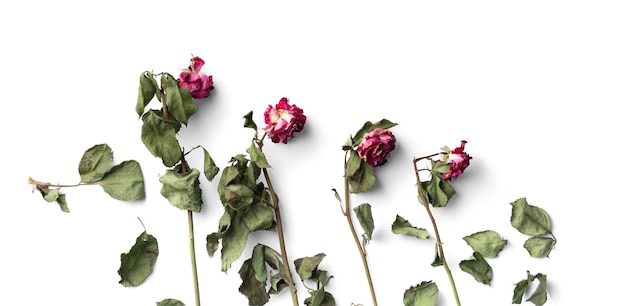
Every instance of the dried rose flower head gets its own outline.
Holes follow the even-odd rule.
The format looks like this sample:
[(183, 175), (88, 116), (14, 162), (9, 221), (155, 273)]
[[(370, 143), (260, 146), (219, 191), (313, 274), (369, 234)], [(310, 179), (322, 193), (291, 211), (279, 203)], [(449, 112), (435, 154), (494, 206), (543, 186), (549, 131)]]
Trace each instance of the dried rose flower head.
[(302, 131), (306, 121), (306, 117), (303, 113), (303, 110), (295, 105), (290, 105), (287, 98), (283, 97), (275, 107), (268, 105), (268, 106), (264, 113), (264, 120), (267, 125), (264, 129), (271, 140), (275, 143), (282, 142), (287, 143), (289, 139), (293, 138), (294, 133)]
[(463, 140), (460, 146), (452, 150), (444, 148), (448, 153), (444, 160), (451, 164), (448, 172), (442, 174), (442, 179), (447, 181), (458, 178), (469, 165), (472, 157), (465, 152), (464, 153), (464, 148), (467, 141)]
[(395, 148), (396, 139), (389, 129), (376, 128), (364, 136), (363, 139), (357, 148), (357, 152), (360, 158), (372, 166), (377, 167), (385, 164), (389, 158), (391, 153)]
[(212, 76), (207, 75), (203, 72), (200, 71), (205, 62), (201, 58), (197, 57), (193, 57), (190, 62), (189, 68), (181, 72), (179, 79), (179, 83), (181, 87), (188, 88), (191, 92), (192, 97), (198, 99), (205, 98), (209, 96), (211, 91), (214, 89), (213, 83)]

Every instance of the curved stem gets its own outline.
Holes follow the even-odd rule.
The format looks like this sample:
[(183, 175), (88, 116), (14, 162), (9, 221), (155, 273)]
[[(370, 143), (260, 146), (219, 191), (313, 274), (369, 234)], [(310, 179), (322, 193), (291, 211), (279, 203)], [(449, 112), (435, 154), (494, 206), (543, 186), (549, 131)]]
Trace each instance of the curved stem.
[(288, 285), (289, 285), (291, 293), (293, 305), (298, 306), (299, 304), (297, 294), (297, 290), (292, 276), (288, 258), (284, 236), (284, 232), (282, 219), (280, 210), (279, 205), (279, 200), (271, 182), (269, 174), (266, 168), (261, 168), (265, 179), (266, 180), (272, 201), (276, 219), (276, 223), (279, 241), (280, 249), (280, 254), (283, 264)]
[(440, 259), (443, 265), (446, 272), (452, 288), (457, 306), (461, 305), (457, 290), (451, 271), (445, 258), (442, 242), (440, 236), (436, 222), (432, 213), (427, 199), (424, 193), (419, 176), (419, 172), (417, 168), (417, 161), (420, 159), (414, 159), (413, 162), (414, 169), (416, 176), (418, 194), (419, 200), (425, 208), (433, 226), (436, 238), (436, 242)]
[(194, 288), (195, 304), (196, 306), (200, 306), (199, 284), (198, 279), (195, 251), (194, 226), (193, 223), (193, 212), (190, 210), (187, 211), (188, 219), (189, 241), (190, 247), (190, 251), (192, 271)]
[(355, 229), (351, 214), (349, 196), (349, 183), (347, 173), (347, 158), (350, 151), (346, 151), (346, 154), (344, 158), (344, 187), (345, 209), (343, 213), (346, 217), (352, 236), (357, 246), (363, 265), (365, 271), (372, 300), (374, 306), (377, 306), (377, 301), (372, 279), (366, 255), (364, 248), (359, 239)]

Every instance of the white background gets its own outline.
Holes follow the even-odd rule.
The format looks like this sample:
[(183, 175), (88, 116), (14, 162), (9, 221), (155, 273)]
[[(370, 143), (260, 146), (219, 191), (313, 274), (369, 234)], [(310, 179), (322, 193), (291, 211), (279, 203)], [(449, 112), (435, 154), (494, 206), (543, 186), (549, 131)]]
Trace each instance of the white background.
[[(400, 124), (392, 129), (399, 143), (388, 164), (376, 170), (378, 184), (370, 192), (352, 197), (353, 204), (371, 203), (377, 228), (367, 249), (380, 305), (401, 305), (404, 290), (423, 281), (434, 280), (440, 288), (439, 306), (455, 304), (444, 270), (430, 266), (434, 253), (433, 241), (422, 241), (392, 234), (389, 228), (397, 213), (432, 231), (423, 208), (418, 205), (411, 159), (468, 140), (467, 151), (474, 157), (464, 175), (452, 184), (458, 192), (446, 208), (434, 210), (463, 305), (509, 305), (514, 284), (529, 272), (547, 274), (549, 285), (548, 305), (615, 305), (622, 299), (623, 253), (624, 122), (622, 109), (626, 96), (626, 7), (621, 1), (456, 1), (410, 3), (406, 1), (362, 2), (315, 1), (306, 4), (284, 1), (194, 1), (13, 1), (0, 4), (2, 111), (2, 211), (0, 215), (0, 298), (11, 305), (150, 305), (169, 296), (193, 306), (186, 213), (170, 205), (160, 194), (158, 178), (166, 169), (140, 142), (140, 123), (134, 110), (140, 73), (145, 70), (178, 74), (193, 53), (207, 61), (203, 70), (214, 76), (216, 90), (209, 99), (199, 102), (199, 111), (178, 137), (185, 148), (203, 144), (223, 169), (232, 155), (244, 153), (253, 134), (242, 126), (242, 116), (252, 109), (259, 126), (263, 110), (284, 96), (306, 111), (306, 130), (287, 145), (268, 143), (265, 149), (283, 210), (290, 259), (327, 253), (320, 267), (335, 275), (327, 287), (340, 305), (372, 305), (358, 254), (331, 188), (342, 189), (343, 142), (365, 122), (386, 118)], [(77, 165), (84, 151), (99, 142), (112, 146), (116, 163), (133, 158), (141, 163), (146, 183), (147, 200), (129, 203), (112, 200), (97, 186), (64, 189), (71, 213), (62, 213), (55, 203), (46, 203), (26, 182), (28, 177), (55, 183), (78, 183)], [(202, 180), (204, 208), (195, 218), (199, 275), (203, 305), (247, 305), (247, 300), (239, 292), (238, 268), (258, 241), (278, 248), (275, 233), (253, 233), (243, 256), (228, 273), (220, 272), (220, 257), (209, 258), (204, 251), (205, 235), (215, 231), (222, 209), (213, 183)], [(525, 237), (509, 225), (510, 203), (521, 196), (550, 213), (558, 242), (549, 259), (532, 259), (522, 247)], [(118, 284), (119, 254), (128, 250), (142, 230), (138, 217), (158, 240), (161, 252), (153, 274), (138, 288), (125, 288)], [(491, 287), (479, 283), (457, 266), (472, 253), (461, 237), (485, 229), (497, 230), (509, 243), (496, 259), (487, 259), (495, 271)], [(271, 299), (269, 305), (290, 305), (288, 290)], [(201, 151), (191, 154), (192, 166), (201, 167)], [(299, 283), (300, 303), (308, 294)]]

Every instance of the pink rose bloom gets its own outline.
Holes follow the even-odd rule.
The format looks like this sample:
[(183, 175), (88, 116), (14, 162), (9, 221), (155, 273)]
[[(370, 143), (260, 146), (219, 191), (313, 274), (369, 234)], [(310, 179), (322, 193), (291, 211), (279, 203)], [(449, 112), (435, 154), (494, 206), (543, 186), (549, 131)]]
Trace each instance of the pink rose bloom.
[(395, 137), (389, 129), (377, 128), (365, 135), (362, 141), (357, 148), (357, 152), (360, 158), (372, 166), (377, 167), (385, 164), (389, 158), (390, 154), (395, 148)]
[(467, 142), (463, 139), (460, 146), (449, 152), (447, 161), (451, 164), (448, 172), (442, 174), (442, 179), (448, 181), (454, 178), (458, 178), (465, 169), (469, 166), (471, 157), (464, 151), (464, 147)]
[(179, 79), (179, 83), (181, 87), (188, 88), (191, 92), (192, 97), (198, 99), (205, 98), (210, 95), (210, 91), (214, 89), (212, 77), (200, 71), (205, 62), (199, 57), (195, 57), (191, 59), (188, 69), (181, 72)]
[(292, 138), (294, 133), (302, 131), (306, 121), (306, 117), (303, 113), (303, 110), (295, 105), (290, 105), (287, 98), (283, 97), (275, 107), (268, 105), (268, 106), (264, 113), (264, 120), (267, 125), (264, 129), (271, 140), (275, 143), (281, 142), (285, 143)]

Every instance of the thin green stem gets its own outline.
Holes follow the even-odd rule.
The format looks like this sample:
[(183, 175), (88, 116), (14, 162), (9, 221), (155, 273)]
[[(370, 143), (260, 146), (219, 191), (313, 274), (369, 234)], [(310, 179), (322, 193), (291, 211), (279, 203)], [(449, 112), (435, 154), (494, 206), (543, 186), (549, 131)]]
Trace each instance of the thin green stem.
[(457, 306), (461, 305), (456, 286), (450, 269), (447, 262), (444, 254), (443, 245), (438, 229), (436, 222), (432, 213), (427, 199), (424, 193), (419, 174), (417, 167), (417, 163), (420, 159), (413, 159), (414, 172), (416, 176), (417, 186), (419, 201), (424, 206), (431, 221), (436, 238), (436, 242), (440, 259), (446, 272), (453, 291), (456, 303)]
[(195, 303), (196, 306), (200, 306), (200, 301), (199, 286), (197, 269), (196, 260), (194, 232), (193, 217), (193, 212), (190, 210), (187, 211), (188, 221), (189, 238), (190, 250), (191, 262), (193, 278), (194, 289)]
[(377, 306), (377, 301), (372, 279), (366, 255), (364, 248), (359, 239), (355, 229), (351, 214), (349, 196), (349, 183), (347, 173), (347, 159), (349, 151), (346, 151), (346, 154), (344, 158), (344, 189), (345, 209), (343, 213), (346, 217), (352, 236), (357, 246), (363, 265), (365, 271), (372, 300), (374, 306)]
[[(187, 212), (189, 240), (190, 254), (194, 290), (195, 304), (196, 306), (200, 306), (199, 286), (197, 268), (196, 259), (194, 231), (193, 220), (193, 211), (189, 210)], [(168, 108), (166, 102), (166, 95), (164, 91), (160, 90), (162, 106), (163, 117), (166, 121), (169, 118)], [(185, 159), (184, 149), (181, 153), (181, 169), (182, 173), (187, 173), (189, 170), (189, 166)]]

